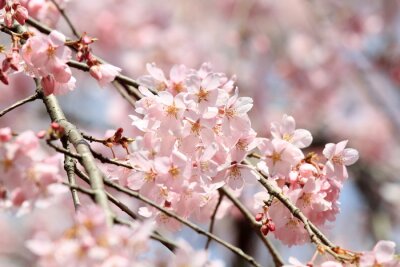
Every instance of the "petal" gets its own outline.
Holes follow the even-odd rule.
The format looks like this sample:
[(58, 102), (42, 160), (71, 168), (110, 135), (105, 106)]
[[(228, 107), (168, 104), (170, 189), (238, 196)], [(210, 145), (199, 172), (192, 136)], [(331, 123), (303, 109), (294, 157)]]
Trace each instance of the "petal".
[(354, 164), (359, 158), (359, 154), (357, 150), (350, 148), (346, 148), (348, 149), (344, 149), (342, 156), (343, 161), (346, 166)]
[(292, 134), (295, 130), (295, 121), (293, 117), (285, 114), (283, 117), (281, 129), (282, 134), (283, 133)]
[(335, 149), (336, 145), (332, 143), (328, 143), (327, 145), (326, 143), (324, 150), (323, 149), (323, 154), (327, 159), (331, 159), (335, 154)]
[(299, 148), (303, 148), (308, 147), (311, 143), (313, 139), (311, 134), (308, 130), (302, 129), (299, 129), (295, 130), (292, 138), (291, 143)]
[(375, 252), (375, 256), (378, 263), (384, 263), (392, 260), (394, 256), (395, 250), (395, 243), (390, 241), (379, 241), (375, 246), (373, 250)]
[(66, 41), (65, 37), (62, 33), (55, 30), (53, 30), (49, 35), (49, 37), (53, 45), (60, 46), (64, 45), (65, 41)]

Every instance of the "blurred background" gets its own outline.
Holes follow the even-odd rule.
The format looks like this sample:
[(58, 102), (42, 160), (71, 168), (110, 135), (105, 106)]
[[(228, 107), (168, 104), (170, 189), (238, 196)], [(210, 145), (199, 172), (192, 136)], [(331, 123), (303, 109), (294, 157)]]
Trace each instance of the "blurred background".
[[(202, 0), (152, 0), (91, 0), (81, 1), (57, 1), (66, 7), (66, 11), (79, 32), (100, 39), (93, 46), (95, 54), (123, 69), (123, 73), (134, 78), (146, 74), (145, 63), (154, 62), (167, 73), (175, 63), (198, 69), (203, 62), (211, 62), (215, 71), (235, 75), (241, 96), (252, 96), (256, 104), (250, 114), (253, 126), (261, 136), (268, 136), (271, 122), (280, 120), (284, 113), (294, 116), (298, 127), (310, 130), (315, 138), (310, 150), (320, 152), (326, 143), (349, 139), (349, 146), (360, 151), (360, 161), (351, 168), (351, 177), (347, 182), (341, 197), (342, 211), (336, 223), (324, 230), (338, 245), (353, 250), (370, 250), (379, 239), (388, 239), (400, 243), (400, 59), (400, 1), (394, 0), (351, 0), (345, 1), (327, 0), (323, 1), (303, 0)], [(131, 108), (112, 87), (102, 89), (87, 74), (75, 71), (77, 90), (59, 98), (68, 118), (82, 128), (104, 135), (105, 130), (124, 127), (128, 136)], [(232, 211), (232, 216), (217, 223), (216, 233), (235, 243), (264, 262), (268, 262), (268, 252), (262, 247), (241, 218)], [(17, 132), (27, 129), (39, 130), (47, 128), (49, 120), (40, 102), (28, 104), (13, 114), (0, 118), (0, 127), (11, 126)], [(0, 89), (0, 110), (16, 101), (34, 92), (34, 86), (30, 79), (16, 73), (10, 80), (11, 85)], [(291, 255), (306, 262), (314, 252), (313, 246), (288, 248), (274, 241), (286, 259)], [(64, 22), (54, 11), (52, 18), (46, 17), (39, 11), (34, 15), (69, 36), (73, 36)], [(213, 258), (225, 257), (237, 266), (244, 266), (221, 247), (212, 245)], [(204, 246), (204, 241), (185, 228), (182, 234), (200, 247)], [(55, 8), (51, 1), (44, 0), (50, 10)], [(244, 193), (243, 200), (251, 197)]]

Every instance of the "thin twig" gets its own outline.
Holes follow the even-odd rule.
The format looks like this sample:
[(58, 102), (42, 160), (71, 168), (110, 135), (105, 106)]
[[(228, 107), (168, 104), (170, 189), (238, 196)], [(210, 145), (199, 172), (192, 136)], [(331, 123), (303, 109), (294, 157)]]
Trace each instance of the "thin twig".
[(48, 139), (47, 141), (46, 139), (46, 143), (51, 147), (58, 152), (73, 158), (80, 160), (82, 159), (81, 155), (75, 153), (70, 151), (71, 150), (66, 149), (62, 147), (60, 147), (52, 143), (52, 140)]
[(352, 255), (347, 255), (347, 256), (339, 254), (333, 251), (336, 247), (313, 223), (309, 221), (307, 217), (302, 213), (300, 209), (293, 204), (286, 196), (279, 191), (268, 181), (268, 177), (261, 172), (259, 172), (260, 176), (259, 182), (267, 189), (268, 193), (276, 198), (289, 210), (291, 214), (302, 222), (312, 242), (322, 249), (326, 251), (338, 260), (343, 261), (351, 260), (353, 259)]
[(119, 82), (113, 81), (112, 83), (113, 85), (124, 99), (133, 107), (135, 107), (135, 100), (132, 99), (130, 95), (126, 92), (125, 88)]
[(31, 102), (40, 98), (39, 93), (36, 92), (36, 93), (26, 98), (19, 101), (8, 107), (0, 112), (0, 117), (1, 117), (7, 113), (20, 106), (25, 104), (26, 103)]
[(55, 0), (51, 0), (51, 1), (55, 6), (68, 25), (75, 37), (80, 38), (80, 36), (76, 29), (65, 12), (65, 11)]
[[(64, 168), (67, 174), (67, 177), (70, 185), (75, 186), (77, 185), (75, 178), (75, 167), (76, 163), (74, 159), (68, 155), (64, 154)], [(81, 205), (81, 204), (78, 193), (76, 189), (71, 188), (71, 192), (75, 210), (78, 210)], [(70, 145), (66, 138), (63, 138), (62, 142), (65, 149), (68, 150), (70, 149)]]
[(134, 169), (130, 164), (126, 163), (106, 157), (100, 153), (95, 151), (94, 150), (90, 148), (91, 151), (93, 155), (96, 159), (100, 160), (100, 162), (105, 163), (112, 164), (120, 167), (124, 167), (130, 169)]
[(84, 188), (77, 185), (72, 185), (66, 182), (62, 182), (63, 185), (67, 186), (71, 189), (73, 189), (90, 196), (93, 198), (95, 198), (95, 191), (90, 189)]
[(251, 225), (252, 227), (260, 238), (269, 251), (273, 259), (275, 266), (280, 266), (284, 265), (284, 262), (282, 258), (277, 250), (270, 242), (261, 232), (260, 229), (260, 225), (255, 219), (251, 212), (247, 210), (247, 208), (236, 198), (233, 195), (227, 188), (222, 187), (219, 190), (222, 194), (228, 197), (232, 202), (239, 210), (245, 218)]
[[(221, 203), (223, 198), (223, 194), (221, 192), (219, 195), (217, 204), (215, 208), (211, 217), (211, 221), (209, 227), (209, 232), (212, 233), (213, 233), (214, 226), (217, 212), (219, 207)], [(211, 238), (209, 236), (205, 245), (205, 249), (207, 250), (208, 249), (211, 242)]]
[[(167, 239), (159, 234), (155, 232), (152, 233), (150, 237), (155, 240), (159, 241), (160, 242), (164, 245), (170, 250), (172, 251), (176, 250), (179, 246), (179, 245), (172, 241)], [(132, 222), (125, 220), (122, 219), (118, 217), (114, 217), (114, 221), (119, 224), (125, 225), (131, 227), (132, 227)]]
[(126, 188), (108, 180), (104, 180), (105, 184), (117, 190), (137, 199), (155, 208), (170, 217), (187, 226), (199, 234), (209, 237), (223, 246), (227, 248), (250, 263), (251, 265), (256, 266), (261, 266), (254, 258), (244, 252), (239, 248), (223, 240), (215, 235), (204, 230), (195, 224), (164, 208), (153, 202), (149, 199), (139, 194), (139, 193)]

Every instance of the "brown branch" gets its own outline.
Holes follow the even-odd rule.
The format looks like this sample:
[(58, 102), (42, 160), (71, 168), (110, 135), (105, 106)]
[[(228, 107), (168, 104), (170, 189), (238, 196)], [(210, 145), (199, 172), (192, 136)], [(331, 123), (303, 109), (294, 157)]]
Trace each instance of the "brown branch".
[(51, 0), (51, 1), (55, 6), (68, 25), (72, 32), (75, 37), (80, 38), (80, 36), (76, 29), (72, 23), (70, 19), (65, 12), (65, 11), (55, 0)]
[(153, 202), (149, 199), (139, 194), (139, 193), (126, 188), (108, 180), (103, 181), (106, 185), (137, 199), (147, 204), (148, 205), (153, 207), (170, 217), (187, 226), (199, 234), (209, 237), (213, 240), (232, 251), (234, 253), (242, 258), (254, 266), (261, 266), (254, 258), (249, 255), (245, 253), (239, 248), (225, 241), (217, 236), (202, 229), (195, 224), (164, 208)]
[[(68, 155), (64, 155), (64, 168), (67, 174), (67, 177), (70, 185), (75, 186), (77, 185), (75, 178), (75, 169), (76, 163), (74, 159)], [(76, 189), (70, 188), (74, 205), (76, 211), (81, 205), (81, 204), (78, 193)], [(65, 149), (68, 150), (70, 149), (70, 145), (66, 139), (67, 138), (63, 138), (62, 142)]]
[(245, 218), (250, 224), (262, 241), (269, 251), (273, 259), (275, 266), (283, 266), (284, 262), (278, 251), (276, 249), (262, 233), (261, 234), (260, 228), (260, 224), (256, 221), (254, 217), (251, 213), (238, 199), (234, 197), (230, 191), (226, 188), (223, 187), (219, 189), (220, 193), (228, 197), (228, 199), (232, 201), (232, 202), (239, 210)]
[(31, 102), (40, 98), (39, 93), (36, 92), (36, 93), (26, 98), (19, 101), (8, 107), (0, 112), (0, 117), (1, 117), (7, 113), (18, 107), (23, 105), (29, 102)]
[(73, 158), (80, 160), (82, 159), (81, 155), (72, 152), (68, 149), (66, 149), (62, 147), (60, 147), (52, 143), (53, 140), (48, 140), (50, 139), (46, 140), (46, 143), (51, 147), (58, 152), (70, 157)]
[[(337, 247), (311, 222), (308, 219), (301, 211), (298, 207), (297, 207), (283, 194), (278, 190), (268, 181), (268, 177), (260, 171), (258, 172), (260, 177), (259, 181), (262, 186), (267, 189), (268, 193), (276, 198), (289, 210), (291, 214), (302, 222), (312, 242), (317, 245), (317, 247), (327, 252), (333, 256), (336, 260), (341, 261), (349, 261), (353, 260), (355, 255), (349, 254), (345, 255), (339, 254), (334, 251)], [(246, 159), (245, 163), (251, 165)]]
[(133, 107), (135, 107), (135, 100), (131, 98), (131, 97), (127, 92), (123, 85), (119, 84), (121, 83), (114, 81), (112, 83), (117, 90), (124, 99)]
[[(217, 204), (215, 208), (211, 217), (211, 221), (209, 227), (209, 232), (211, 233), (213, 232), (216, 216), (218, 209), (221, 203), (223, 198), (223, 194), (221, 192), (219, 195)], [(211, 238), (209, 236), (205, 245), (205, 249), (207, 250), (208, 249), (211, 242)]]
[(120, 167), (124, 167), (130, 169), (135, 169), (129, 164), (125, 163), (106, 157), (100, 153), (95, 151), (89, 147), (94, 157), (100, 161), (100, 162), (105, 163), (112, 164)]
[[(67, 120), (55, 96), (54, 95), (44, 96), (43, 94), (42, 98), (48, 113), (52, 121), (57, 123), (65, 129), (65, 134), (69, 141), (74, 147), (81, 158), (81, 163), (88, 174), (90, 178), (91, 187), (95, 193), (95, 200), (103, 209), (106, 215), (108, 225), (112, 225), (112, 215), (108, 205), (107, 197), (104, 191), (103, 179), (103, 175), (99, 168), (97, 167), (95, 159), (92, 154), (89, 145), (81, 135), (79, 130), (71, 123)], [(40, 82), (36, 79), (35, 79), (37, 90), (41, 91)]]

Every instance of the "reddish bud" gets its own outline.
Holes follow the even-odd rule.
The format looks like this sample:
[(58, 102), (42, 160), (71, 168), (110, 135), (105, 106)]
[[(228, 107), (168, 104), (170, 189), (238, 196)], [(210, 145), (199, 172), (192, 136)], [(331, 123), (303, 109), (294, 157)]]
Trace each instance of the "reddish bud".
[(8, 77), (1, 69), (0, 71), (0, 81), (7, 85), (9, 84)]
[(7, 192), (5, 188), (1, 186), (0, 187), (0, 199), (5, 199), (7, 196)]
[(269, 229), (267, 225), (262, 225), (260, 229), (260, 230), (263, 235), (267, 235), (269, 231)]
[(28, 12), (26, 8), (20, 5), (16, 8), (14, 15), (14, 18), (22, 25), (24, 25), (26, 20), (28, 17)]
[(54, 130), (56, 130), (60, 129), (61, 126), (56, 122), (52, 122), (51, 124), (51, 128)]
[(47, 132), (44, 130), (42, 130), (40, 131), (35, 135), (40, 139), (42, 139), (46, 136)]
[(261, 213), (257, 213), (255, 217), (255, 220), (259, 222), (260, 221), (263, 219), (264, 215), (264, 214), (260, 212)]
[(47, 76), (42, 78), (41, 83), (43, 90), (43, 91), (46, 96), (50, 95), (54, 92), (55, 86), (55, 81), (53, 77), (49, 75)]
[(0, 0), (0, 9), (3, 9), (6, 5), (6, 0)]
[(164, 207), (169, 208), (171, 207), (172, 203), (170, 201), (166, 200), (165, 199), (164, 206)]
[(270, 220), (267, 224), (268, 229), (271, 231), (275, 231), (276, 228), (274, 223), (271, 221)]
[(10, 60), (9, 62), (8, 58), (5, 58), (2, 63), (2, 68), (3, 72), (6, 72), (10, 67)]

